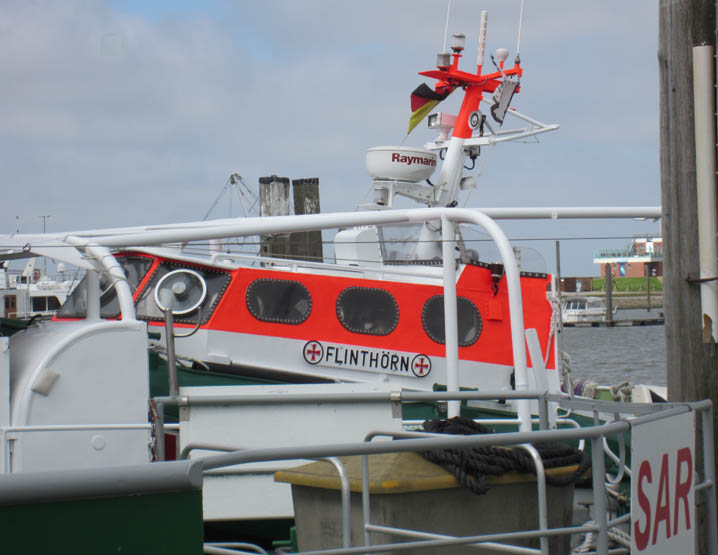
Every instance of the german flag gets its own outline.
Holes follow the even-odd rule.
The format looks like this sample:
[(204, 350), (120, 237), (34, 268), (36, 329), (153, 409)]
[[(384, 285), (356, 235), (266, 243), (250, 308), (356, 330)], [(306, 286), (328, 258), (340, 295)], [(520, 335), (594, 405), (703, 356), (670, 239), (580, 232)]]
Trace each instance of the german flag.
[(409, 126), (407, 136), (426, 116), (430, 111), (442, 101), (449, 96), (454, 89), (449, 87), (444, 87), (441, 93), (433, 90), (427, 85), (423, 83), (414, 90), (411, 95), (411, 107), (412, 113), (409, 122)]

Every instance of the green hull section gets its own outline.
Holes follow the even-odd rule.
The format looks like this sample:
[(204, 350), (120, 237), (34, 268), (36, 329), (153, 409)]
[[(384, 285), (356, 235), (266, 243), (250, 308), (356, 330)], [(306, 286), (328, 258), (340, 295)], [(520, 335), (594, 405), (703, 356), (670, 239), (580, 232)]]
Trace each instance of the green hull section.
[(0, 506), (0, 534), (2, 538), (2, 552), (9, 554), (102, 555), (135, 554), (172, 555), (196, 555), (203, 552), (203, 523), (201, 490), (196, 491), (107, 497), (20, 505)]

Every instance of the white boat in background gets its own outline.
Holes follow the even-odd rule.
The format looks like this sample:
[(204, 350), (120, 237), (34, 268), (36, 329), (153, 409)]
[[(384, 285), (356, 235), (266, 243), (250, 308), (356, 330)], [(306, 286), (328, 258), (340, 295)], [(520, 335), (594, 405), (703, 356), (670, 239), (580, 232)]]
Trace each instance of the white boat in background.
[[(606, 321), (607, 317), (607, 312), (604, 298), (599, 297), (577, 297), (563, 300), (561, 307), (562, 321), (565, 324), (588, 323)], [(613, 315), (617, 311), (614, 306)]]
[(65, 279), (64, 264), (58, 264), (59, 276), (53, 277), (45, 275), (35, 266), (37, 258), (31, 258), (21, 273), (13, 273), (0, 264), (0, 317), (12, 319), (29, 319), (37, 317), (51, 317), (58, 311), (79, 281), (78, 279)]

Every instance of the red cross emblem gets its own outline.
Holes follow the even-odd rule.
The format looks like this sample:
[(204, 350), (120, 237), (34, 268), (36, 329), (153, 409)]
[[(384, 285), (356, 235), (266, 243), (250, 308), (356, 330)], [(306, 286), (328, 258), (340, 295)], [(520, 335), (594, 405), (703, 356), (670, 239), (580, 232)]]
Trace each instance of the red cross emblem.
[(322, 360), (324, 352), (323, 346), (317, 341), (310, 341), (305, 344), (303, 351), (303, 355), (306, 362), (313, 365), (318, 364)]
[(429, 357), (422, 354), (418, 354), (413, 358), (411, 366), (413, 374), (419, 377), (425, 377), (430, 373), (431, 369), (431, 361)]

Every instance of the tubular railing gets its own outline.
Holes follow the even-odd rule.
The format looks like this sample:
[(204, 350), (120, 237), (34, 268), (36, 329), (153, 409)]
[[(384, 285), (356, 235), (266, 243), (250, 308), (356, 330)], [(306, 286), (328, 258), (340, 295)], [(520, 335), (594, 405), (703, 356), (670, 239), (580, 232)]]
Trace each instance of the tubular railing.
[[(473, 392), (393, 392), (313, 394), (160, 397), (154, 399), (159, 415), (167, 404), (185, 407), (206, 405), (251, 404), (274, 405), (323, 402), (344, 403), (403, 403), (420, 401), (530, 399), (537, 401), (541, 416), (537, 420), (540, 429), (533, 431), (461, 436), (450, 436), (420, 432), (373, 431), (368, 433), (363, 442), (307, 446), (241, 449), (235, 447), (197, 444), (186, 446), (182, 455), (187, 456), (192, 449), (228, 451), (221, 454), (204, 456), (201, 461), (205, 474), (247, 463), (281, 461), (297, 459), (326, 460), (334, 465), (340, 477), (342, 496), (342, 546), (316, 554), (369, 553), (456, 546), (481, 546), (516, 553), (548, 553), (549, 537), (595, 533), (597, 553), (608, 553), (609, 529), (628, 520), (630, 515), (608, 520), (605, 485), (615, 485), (625, 475), (631, 475), (626, 463), (625, 434), (635, 426), (694, 411), (701, 414), (703, 455), (701, 480), (696, 479), (695, 490), (703, 495), (707, 523), (716, 523), (716, 504), (712, 404), (709, 400), (690, 403), (643, 404), (617, 403), (557, 396), (535, 391)], [(368, 455), (375, 454), (478, 447), (515, 446), (526, 450), (533, 459), (537, 470), (538, 529), (458, 537), (371, 523)], [(591, 442), (594, 521), (583, 525), (555, 528), (548, 528), (545, 477), (541, 460), (532, 444), (539, 442), (573, 442), (582, 440)], [(362, 517), (365, 546), (351, 546), (349, 528), (349, 486), (346, 473), (336, 457), (362, 455)], [(0, 429), (3, 471), (7, 472), (8, 441), (15, 434), (54, 431), (73, 431), (101, 429), (148, 429), (148, 424), (77, 425), (8, 427)], [(548, 402), (558, 403), (561, 408), (593, 415), (594, 426), (548, 430)], [(705, 531), (710, 554), (718, 555), (718, 530), (709, 524)], [(371, 545), (373, 536), (386, 534), (407, 538), (400, 543)], [(540, 549), (496, 543), (538, 537)], [(607, 437), (621, 435), (618, 456), (607, 449)], [(606, 475), (604, 452), (619, 468), (615, 476)], [(160, 418), (154, 425), (157, 443), (163, 438), (164, 422)], [(228, 544), (208, 546), (209, 552), (220, 553), (235, 547)], [(371, 442), (381, 435), (402, 441)], [(620, 418), (625, 414), (637, 415), (630, 419)], [(506, 422), (518, 424), (517, 420), (509, 418)]]
[(409, 277), (419, 277), (434, 278), (441, 277), (441, 267), (437, 266), (433, 272), (429, 269), (418, 266), (396, 266), (364, 267), (348, 264), (321, 262), (316, 262), (301, 260), (282, 259), (251, 254), (221, 253), (216, 253), (210, 256), (211, 263), (218, 264), (224, 261), (231, 262), (235, 265), (243, 263), (247, 266), (258, 264), (271, 265), (292, 272), (298, 272), (308, 268), (328, 270), (363, 276), (369, 275), (378, 276), (380, 280), (389, 275)]
[[(695, 484), (695, 491), (704, 492), (707, 522), (716, 522), (716, 501), (713, 450), (712, 402), (651, 404), (619, 403), (564, 397), (535, 391), (487, 392), (470, 391), (457, 393), (387, 392), (319, 395), (311, 394), (217, 396), (192, 397), (188, 396), (155, 398), (159, 414), (164, 405), (176, 405), (180, 407), (237, 404), (287, 404), (323, 402), (343, 403), (375, 402), (400, 403), (423, 401), (532, 399), (538, 402), (540, 416), (536, 421), (540, 428), (536, 431), (464, 436), (450, 436), (417, 432), (400, 432), (374, 431), (367, 434), (364, 442), (282, 448), (247, 449), (201, 458), (206, 473), (252, 462), (285, 461), (295, 459), (325, 459), (332, 457), (362, 455), (362, 516), (364, 535), (364, 546), (351, 546), (347, 543), (348, 531), (348, 511), (343, 509), (343, 546), (309, 553), (333, 554), (372, 553), (457, 546), (485, 547), (515, 553), (548, 553), (548, 538), (558, 536), (594, 533), (596, 553), (609, 553), (609, 529), (629, 521), (630, 514), (609, 520), (605, 492), (607, 486), (615, 485), (625, 476), (631, 476), (626, 461), (625, 435), (633, 426), (693, 411), (702, 413), (703, 479)], [(371, 521), (368, 469), (368, 455), (374, 454), (474, 447), (482, 446), (515, 446), (527, 450), (535, 462), (537, 474), (538, 529), (516, 532), (458, 537), (376, 524)], [(531, 443), (590, 441), (592, 462), (593, 521), (580, 526), (548, 528), (545, 476), (540, 458)], [(594, 426), (582, 428), (564, 417), (572, 428), (548, 430), (548, 402), (558, 403), (562, 409), (593, 415)], [(372, 545), (372, 537), (377, 534), (403, 537), (408, 540), (399, 543)], [(718, 555), (718, 535), (714, 526), (707, 526), (709, 553)], [(497, 542), (538, 538), (540, 547), (536, 549)], [(604, 452), (619, 467), (616, 476), (606, 474)], [(620, 435), (618, 456), (608, 448), (607, 437)], [(372, 439), (382, 435), (402, 440), (372, 443)], [(198, 445), (186, 446), (185, 455), (192, 449), (213, 447)], [(519, 425), (518, 420), (510, 418), (498, 422)], [(630, 419), (619, 418), (625, 414), (637, 415)], [(162, 431), (157, 430), (158, 442)]]
[[(304, 403), (311, 404), (320, 399), (325, 402), (340, 403), (392, 403), (398, 408), (405, 402), (461, 401), (476, 400), (480, 401), (503, 400), (514, 400), (519, 401), (538, 400), (538, 406), (540, 429), (548, 429), (548, 402), (561, 398), (538, 390), (470, 392), (415, 392), (398, 390), (390, 392), (352, 393), (337, 393), (320, 395), (312, 394), (264, 395), (249, 394), (225, 396), (219, 395), (195, 397), (181, 396), (163, 396), (153, 398), (157, 415), (155, 423), (156, 445), (158, 460), (164, 460), (164, 406), (175, 406), (181, 409), (190, 406), (237, 405), (275, 405)], [(520, 419), (510, 418), (504, 422), (510, 424), (521, 425)]]

